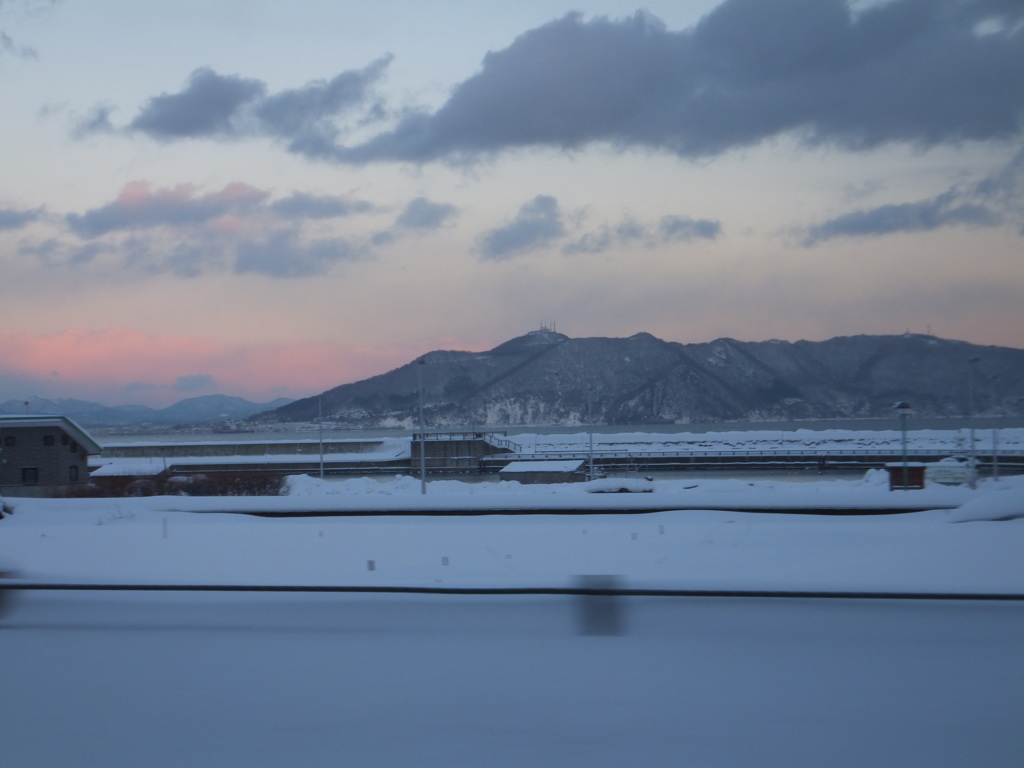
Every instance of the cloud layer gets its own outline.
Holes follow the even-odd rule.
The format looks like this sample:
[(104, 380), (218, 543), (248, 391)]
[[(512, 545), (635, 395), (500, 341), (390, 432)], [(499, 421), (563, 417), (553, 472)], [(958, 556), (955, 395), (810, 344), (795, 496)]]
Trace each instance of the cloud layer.
[(0, 208), (0, 230), (12, 230), (19, 229), (43, 217), (44, 212), (42, 208), (38, 208), (29, 210), (9, 208)]
[(375, 245), (413, 234), (424, 234), (446, 225), (459, 213), (455, 206), (418, 196), (400, 208), (390, 228), (371, 237), (338, 229), (346, 221), (383, 210), (369, 201), (342, 195), (321, 195), (298, 191), (273, 200), (271, 193), (237, 181), (217, 191), (204, 192), (192, 184), (158, 189), (144, 181), (128, 182), (111, 202), (77, 214), (47, 215), (43, 209), (0, 209), (0, 231), (15, 231), (41, 219), (64, 229), (40, 241), (22, 241), (17, 253), (51, 267), (84, 266), (132, 269), (153, 274), (169, 272), (185, 278), (222, 271), (282, 278), (310, 277), (326, 274), (338, 263), (367, 258)]
[[(1019, 134), (1024, 103), (1024, 6), (1013, 0), (893, 0), (855, 10), (844, 0), (726, 0), (691, 30), (672, 31), (646, 12), (619, 20), (571, 14), (520, 35), (508, 48), (486, 54), (479, 72), (457, 85), (436, 112), (403, 107), (390, 112), (372, 92), (391, 59), (296, 89), (269, 94), (261, 81), (198, 68), (180, 92), (153, 97), (125, 128), (162, 141), (206, 137), (271, 136), (306, 158), (342, 163), (463, 161), (521, 148), (577, 149), (594, 143), (662, 151), (689, 158), (710, 157), (790, 132), (809, 144), (829, 144), (857, 150), (899, 141), (924, 146), (971, 140), (1005, 139)], [(365, 141), (346, 144), (344, 128), (386, 119), (394, 113), (398, 120)], [(109, 123), (93, 116), (87, 125), (109, 128)]]
[(890, 204), (849, 212), (809, 227), (803, 240), (804, 246), (813, 246), (835, 238), (846, 237), (874, 237), (898, 233), (926, 232), (948, 227), (962, 226), (975, 227), (998, 227), (1009, 221), (1016, 222), (1020, 234), (1024, 236), (1024, 150), (1021, 150), (1004, 168), (970, 186), (955, 186), (929, 199), (907, 203)]
[(98, 133), (122, 132), (143, 134), (162, 142), (199, 138), (232, 139), (267, 136), (284, 142), (289, 151), (315, 159), (332, 156), (342, 131), (336, 120), (359, 109), (359, 120), (365, 121), (381, 112), (381, 106), (373, 101), (373, 87), (387, 68), (391, 57), (383, 57), (362, 69), (343, 72), (328, 81), (314, 81), (301, 87), (270, 94), (262, 81), (235, 75), (221, 75), (207, 66), (193, 70), (181, 91), (153, 96), (127, 125), (118, 130), (111, 122), (112, 107), (105, 104), (96, 106), (73, 127), (77, 137)]

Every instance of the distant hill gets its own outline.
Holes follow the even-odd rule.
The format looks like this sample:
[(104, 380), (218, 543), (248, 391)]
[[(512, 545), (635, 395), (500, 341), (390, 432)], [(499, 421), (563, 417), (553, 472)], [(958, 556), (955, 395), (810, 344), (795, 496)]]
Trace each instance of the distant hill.
[[(81, 425), (87, 427), (163, 426), (207, 424), (229, 421), (241, 421), (254, 414), (283, 406), (293, 401), (284, 397), (267, 403), (253, 403), (242, 398), (222, 395), (205, 395), (186, 399), (164, 409), (155, 409), (140, 405), (126, 405), (110, 407), (86, 401), (71, 399), (49, 400), (35, 397), (28, 403), (28, 412), (69, 416)], [(15, 414), (26, 414), (26, 404), (19, 400), (10, 400), (0, 404), (0, 413)]]
[(742, 342), (727, 338), (699, 344), (670, 343), (643, 332), (627, 338), (572, 338), (544, 329), (510, 340), (486, 352), (434, 351), (388, 373), (341, 386), (249, 418), (255, 422), (313, 422), (321, 407), (325, 419), (355, 427), (417, 426), (421, 378), (427, 427), (688, 423), (741, 420), (752, 421), (889, 417), (897, 401), (908, 401), (921, 416), (963, 416), (972, 408), (978, 415), (1022, 415), (1024, 408), (1024, 350), (971, 344), (923, 335), (837, 337), (823, 342)]

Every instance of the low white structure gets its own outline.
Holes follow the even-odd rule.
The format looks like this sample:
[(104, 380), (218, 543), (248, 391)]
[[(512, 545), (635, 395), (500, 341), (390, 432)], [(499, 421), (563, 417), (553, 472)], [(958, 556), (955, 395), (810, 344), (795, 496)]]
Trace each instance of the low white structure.
[(969, 457), (963, 456), (947, 457), (937, 462), (926, 464), (925, 473), (926, 480), (946, 485), (960, 485), (969, 483), (972, 477), (972, 473), (976, 471), (975, 464)]
[(582, 471), (584, 460), (551, 460), (549, 461), (532, 461), (512, 462), (499, 471), (499, 476), (501, 480), (515, 481), (526, 484), (533, 483), (554, 483), (577, 482), (587, 479)]

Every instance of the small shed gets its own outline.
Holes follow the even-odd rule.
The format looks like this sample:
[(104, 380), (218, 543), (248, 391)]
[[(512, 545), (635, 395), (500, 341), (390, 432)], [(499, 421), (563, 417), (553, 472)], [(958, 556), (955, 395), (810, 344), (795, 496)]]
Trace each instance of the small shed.
[(582, 470), (584, 463), (583, 459), (575, 460), (525, 461), (510, 463), (498, 472), (500, 480), (515, 481), (526, 484), (581, 482), (586, 479)]
[(893, 462), (885, 464), (885, 467), (889, 475), (889, 490), (904, 490), (923, 489), (925, 485), (925, 474), (926, 464), (919, 462)]
[(12, 496), (41, 496), (59, 494), (63, 488), (88, 483), (88, 456), (100, 454), (101, 448), (89, 434), (69, 417), (56, 415), (0, 415), (0, 494)]

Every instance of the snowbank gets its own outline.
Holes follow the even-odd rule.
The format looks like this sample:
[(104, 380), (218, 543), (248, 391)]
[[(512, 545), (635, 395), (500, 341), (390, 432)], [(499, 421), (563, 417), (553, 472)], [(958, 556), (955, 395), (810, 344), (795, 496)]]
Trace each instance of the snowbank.
[(993, 521), (1006, 521), (1024, 518), (1024, 477), (1014, 477), (986, 484), (986, 492), (964, 503), (950, 515), (950, 522)]

